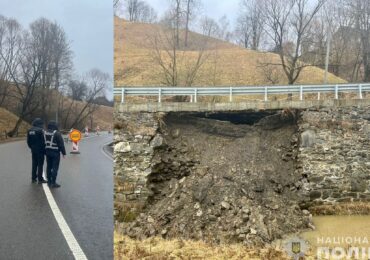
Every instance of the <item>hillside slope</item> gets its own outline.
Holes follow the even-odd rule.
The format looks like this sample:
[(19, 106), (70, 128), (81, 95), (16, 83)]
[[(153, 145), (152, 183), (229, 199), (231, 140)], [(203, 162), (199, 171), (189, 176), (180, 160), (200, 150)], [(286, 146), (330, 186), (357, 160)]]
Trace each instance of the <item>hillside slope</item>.
[[(18, 119), (18, 117), (14, 114), (5, 109), (0, 107), (0, 140), (4, 139), (5, 137), (5, 132), (12, 130)], [(27, 130), (30, 126), (28, 123), (24, 122), (23, 122), (20, 127), (19, 132), (20, 135), (25, 135), (25, 134)]]
[[(274, 73), (278, 84), (287, 84), (287, 81), (280, 66), (275, 66), (271, 71), (267, 71), (261, 64), (266, 63), (275, 63), (279, 62), (279, 58), (277, 54), (256, 51), (245, 49), (230, 43), (191, 32), (189, 35), (190, 45), (186, 52), (178, 52), (179, 66), (183, 67), (194, 63), (197, 58), (199, 53), (194, 46), (201, 42), (206, 42), (204, 55), (207, 57), (196, 78), (193, 85), (198, 86), (257, 85), (268, 84), (273, 84), (266, 78)], [(124, 85), (128, 86), (153, 85), (163, 85), (163, 73), (158, 63), (154, 61), (154, 48), (153, 43), (154, 35), (162, 28), (158, 25), (136, 23), (132, 23), (116, 17), (114, 21), (115, 31), (114, 61), (115, 83), (116, 86)], [(323, 75), (324, 71), (316, 67), (308, 67), (303, 70), (297, 83), (321, 83), (323, 80)], [(331, 83), (343, 83), (345, 81), (329, 73), (328, 80)], [(165, 52), (162, 46), (158, 45), (162, 52)]]
[[(48, 97), (50, 104), (54, 104), (47, 107), (47, 112), (49, 116), (49, 120), (55, 119), (56, 111), (57, 107), (56, 104), (59, 104), (59, 127), (62, 129), (66, 128), (65, 125), (70, 125), (78, 116), (83, 109), (84, 111), (82, 117), (87, 114), (89, 109), (84, 107), (87, 105), (84, 101), (79, 101), (73, 100), (69, 97), (63, 96), (58, 92), (52, 91)], [(91, 116), (87, 116), (84, 121), (78, 126), (82, 131), (85, 124), (94, 129), (97, 125), (103, 130), (107, 130), (112, 127), (113, 117), (113, 107), (105, 106), (101, 105), (97, 105), (96, 109)], [(5, 99), (3, 106), (10, 112), (15, 113), (19, 107), (19, 99), (10, 96)], [(29, 116), (24, 119), (30, 123), (33, 119), (34, 116)], [(35, 111), (33, 115), (40, 115), (41, 111)], [(11, 121), (9, 124), (12, 128), (16, 124)], [(33, 101), (37, 102), (37, 96), (35, 96)], [(14, 97), (18, 94), (14, 89)], [(11, 87), (8, 91), (12, 91)], [(48, 120), (44, 118), (44, 120)]]

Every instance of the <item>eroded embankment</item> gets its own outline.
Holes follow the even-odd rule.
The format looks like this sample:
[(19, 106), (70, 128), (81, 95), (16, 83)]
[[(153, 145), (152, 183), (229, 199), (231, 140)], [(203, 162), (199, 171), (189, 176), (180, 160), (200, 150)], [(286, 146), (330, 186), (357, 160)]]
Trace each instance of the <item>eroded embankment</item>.
[(177, 238), (200, 239), (212, 242), (242, 242), (252, 245), (268, 243), (287, 234), (306, 228), (309, 222), (298, 206), (298, 194), (301, 187), (301, 176), (295, 174), (296, 165), (295, 161), (298, 149), (298, 138), (295, 111), (276, 111), (272, 112), (230, 113), (225, 114), (219, 113), (210, 114), (198, 113), (169, 113), (161, 119), (154, 147), (150, 173), (147, 177), (148, 199), (142, 211), (133, 222), (124, 224), (124, 233), (134, 238), (142, 238), (158, 235), (169, 238)]

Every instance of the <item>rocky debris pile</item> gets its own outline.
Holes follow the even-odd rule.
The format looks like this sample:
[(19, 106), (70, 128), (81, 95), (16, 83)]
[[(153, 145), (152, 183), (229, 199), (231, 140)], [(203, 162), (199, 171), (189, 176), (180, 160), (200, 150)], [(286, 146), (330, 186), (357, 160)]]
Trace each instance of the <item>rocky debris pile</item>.
[(283, 236), (309, 227), (309, 216), (300, 210), (297, 197), (302, 185), (300, 176), (295, 175), (298, 139), (294, 122), (285, 118), (278, 120), (276, 116), (270, 118), (279, 126), (268, 129), (263, 128), (267, 123), (265, 118), (262, 124), (249, 125), (237, 124), (211, 119), (199, 118), (183, 115), (179, 117), (168, 115), (165, 121), (165, 128), (161, 129), (163, 144), (155, 150), (147, 186), (151, 193), (143, 212), (132, 222), (123, 224), (124, 234), (139, 239), (160, 235), (166, 238), (181, 237), (187, 239), (199, 239), (211, 242), (222, 243), (242, 242), (248, 245), (259, 245), (268, 243)]

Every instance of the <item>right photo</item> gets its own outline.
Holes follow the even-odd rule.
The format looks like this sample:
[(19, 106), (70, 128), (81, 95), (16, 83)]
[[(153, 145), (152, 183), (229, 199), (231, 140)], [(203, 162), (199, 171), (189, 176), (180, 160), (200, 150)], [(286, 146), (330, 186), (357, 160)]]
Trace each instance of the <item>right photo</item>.
[(370, 259), (370, 0), (114, 0), (114, 213), (114, 259), (121, 259), (334, 259)]

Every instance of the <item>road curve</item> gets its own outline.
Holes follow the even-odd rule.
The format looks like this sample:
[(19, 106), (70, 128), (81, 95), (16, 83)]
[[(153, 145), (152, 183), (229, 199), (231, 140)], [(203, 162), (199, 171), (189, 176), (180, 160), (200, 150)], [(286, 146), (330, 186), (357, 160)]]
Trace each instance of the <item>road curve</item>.
[[(31, 155), (24, 140), (0, 145), (0, 259), (75, 259), (61, 231), (49, 205), (44, 191), (41, 185), (31, 183)], [(103, 152), (103, 146), (112, 141), (112, 135), (104, 134), (100, 136), (91, 136), (80, 143), (80, 155), (67, 155), (66, 159), (62, 159), (57, 182), (61, 184), (61, 188), (51, 190), (56, 203), (73, 234), (88, 259), (113, 259), (113, 161)], [(71, 149), (70, 144), (66, 144), (68, 153)]]

